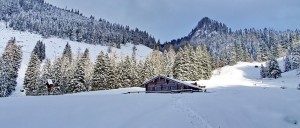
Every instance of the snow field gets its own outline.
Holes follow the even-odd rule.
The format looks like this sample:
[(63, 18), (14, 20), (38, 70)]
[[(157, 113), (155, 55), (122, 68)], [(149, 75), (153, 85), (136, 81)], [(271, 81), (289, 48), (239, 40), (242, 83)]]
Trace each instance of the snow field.
[(53, 96), (27, 97), (16, 97), (2, 98), (0, 101), (0, 122), (2, 127), (24, 127), (37, 128), (70, 127), (74, 128), (89, 127), (103, 127), (118, 128), (122, 127), (129, 128), (163, 128), (167, 127), (180, 128), (240, 128), (264, 128), (266, 127), (279, 128), (287, 127), (292, 128), (298, 128), (300, 117), (299, 111), (300, 105), (300, 94), (298, 90), (294, 89), (267, 88), (257, 87), (229, 87), (225, 88), (216, 88), (210, 93), (162, 94), (122, 94), (123, 92), (140, 90), (139, 88), (114, 90), (110, 93), (103, 91), (75, 95)]
[[(79, 128), (83, 127), (138, 128), (163, 128), (167, 127), (180, 128), (259, 128), (299, 128), (300, 115), (299, 111), (300, 105), (300, 91), (296, 89), (295, 80), (298, 80), (294, 71), (284, 73), (282, 78), (276, 79), (259, 79), (259, 73), (255, 74), (259, 70), (253, 67), (260, 63), (239, 63), (239, 64), (222, 68), (220, 74), (215, 74), (211, 80), (206, 81), (208, 89), (210, 93), (194, 93), (172, 94), (147, 94), (143, 93), (137, 94), (122, 94), (131, 91), (143, 91), (143, 88), (129, 88), (81, 93), (58, 96), (22, 97), (12, 97), (0, 99), (0, 123), (5, 127), (24, 127), (37, 128), (42, 127), (46, 128), (61, 127), (66, 127)], [(282, 82), (279, 81), (285, 81), (287, 89), (280, 89)], [(243, 73), (242, 77), (233, 77), (242, 75)], [(260, 82), (264, 85), (256, 84)], [(231, 77), (227, 76), (231, 73)]]
[[(143, 88), (129, 88), (72, 94), (56, 96), (22, 97), (18, 97), (18, 90), (22, 88), (23, 79), (29, 59), (30, 54), (38, 40), (42, 40), (46, 45), (46, 57), (52, 59), (61, 55), (66, 43), (70, 42), (74, 56), (79, 48), (83, 51), (85, 48), (89, 48), (93, 61), (101, 50), (107, 51), (107, 47), (86, 44), (55, 38), (44, 39), (39, 35), (16, 31), (6, 28), (2, 22), (0, 25), (0, 52), (2, 52), (8, 40), (12, 37), (16, 37), (17, 43), (23, 46), (24, 55), (19, 75), (18, 82), (17, 93), (13, 97), (3, 98), (0, 99), (0, 121), (1, 127), (17, 128), (21, 127), (30, 128), (43, 128), (66, 127), (71, 128), (94, 127), (125, 128), (164, 128), (168, 127), (177, 128), (300, 128), (300, 91), (296, 89), (299, 83), (299, 79), (296, 75), (296, 70), (282, 74), (282, 78), (276, 79), (260, 79), (259, 72), (260, 68), (254, 68), (262, 64), (257, 62), (249, 63), (242, 62), (232, 66), (227, 66), (213, 72), (213, 77), (209, 80), (199, 82), (207, 87), (209, 93), (160, 94), (121, 94), (130, 91), (143, 91)], [(152, 50), (144, 46), (138, 45), (137, 58), (142, 59), (148, 55)], [(129, 44), (122, 47), (122, 50), (114, 49), (119, 55), (130, 55), (132, 50), (133, 45)], [(279, 59), (279, 64), (283, 67), (282, 59)], [(287, 89), (280, 89), (283, 85)]]

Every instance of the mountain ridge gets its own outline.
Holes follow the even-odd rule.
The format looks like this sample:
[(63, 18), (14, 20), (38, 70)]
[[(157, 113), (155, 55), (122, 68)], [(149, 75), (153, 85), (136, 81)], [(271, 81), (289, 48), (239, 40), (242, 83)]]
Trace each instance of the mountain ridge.
[(223, 33), (230, 31), (227, 29), (229, 29), (225, 24), (209, 18), (210, 17), (204, 17), (204, 18), (200, 20), (195, 28), (193, 29), (192, 30), (189, 34), (188, 36), (190, 36), (194, 35), (197, 31), (197, 30), (202, 29), (206, 31), (210, 31), (210, 32), (214, 31), (219, 32), (225, 32)]
[(142, 31), (137, 28), (133, 29), (129, 28), (129, 26), (125, 26), (118, 24), (109, 22), (101, 18), (98, 20), (93, 16), (88, 17), (84, 16), (77, 10), (69, 10), (60, 8), (45, 2), (44, 0), (1, 0), (0, 3), (1, 10), (0, 11), (1, 20), (7, 22), (8, 26), (16, 30), (33, 32), (39, 34), (43, 35), (45, 37), (56, 36), (56, 37), (69, 39), (73, 41), (84, 42), (91, 44), (109, 45), (118, 47), (122, 44), (131, 43), (136, 44), (143, 44), (153, 49), (156, 44), (156, 41), (154, 37), (149, 34), (145, 31)]
[(300, 34), (299, 30), (291, 31), (293, 30), (280, 31), (265, 28), (263, 29), (256, 29), (252, 28), (248, 29), (241, 29), (233, 31), (223, 23), (211, 19), (207, 17), (205, 17), (199, 21), (194, 29), (186, 36), (163, 43), (160, 48), (165, 51), (168, 47), (173, 46), (177, 50), (189, 44), (195, 47), (199, 45), (205, 45), (212, 56), (213, 64), (215, 68), (235, 64), (240, 61), (248, 62), (253, 61), (257, 61), (261, 62), (271, 58), (275, 58), (282, 57), (290, 53), (296, 45), (296, 44), (300, 39)]

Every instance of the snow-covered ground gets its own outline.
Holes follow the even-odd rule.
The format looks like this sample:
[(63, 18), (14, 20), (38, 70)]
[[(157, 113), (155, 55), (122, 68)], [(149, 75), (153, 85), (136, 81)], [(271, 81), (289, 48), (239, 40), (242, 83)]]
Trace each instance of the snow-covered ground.
[[(296, 89), (300, 81), (296, 74), (296, 70), (282, 74), (282, 78), (276, 79), (260, 79), (259, 72), (260, 68), (254, 68), (262, 63), (246, 63), (242, 62), (236, 65), (224, 67), (213, 72), (213, 77), (209, 80), (198, 82), (208, 87), (208, 93), (164, 94), (122, 94), (131, 91), (143, 91), (143, 88), (129, 88), (72, 94), (60, 96), (18, 97), (18, 93), (11, 97), (5, 98), (0, 98), (0, 128), (52, 128), (56, 127), (69, 128), (96, 127), (123, 128), (166, 128), (170, 127), (175, 128), (300, 128), (300, 90)], [(24, 56), (18, 80), (18, 85), (17, 92), (22, 86), (24, 74), (29, 60), (30, 53), (38, 40), (42, 40), (46, 45), (46, 56), (52, 60), (56, 57), (60, 56), (67, 42), (72, 46), (73, 53), (75, 54), (79, 48), (83, 51), (85, 48), (89, 48), (93, 61), (100, 51), (107, 51), (107, 47), (87, 44), (75, 42), (57, 38), (49, 38), (45, 39), (38, 35), (25, 32), (20, 32), (5, 28), (4, 23), (0, 23), (0, 52), (2, 52), (8, 40), (12, 37), (16, 37), (18, 44), (23, 45)], [(152, 50), (140, 44), (137, 48), (137, 59), (144, 59)], [(114, 49), (119, 55), (130, 55), (132, 50), (133, 45), (128, 44), (120, 50)], [(278, 59), (282, 68), (282, 59)], [(280, 89), (284, 86), (287, 89)]]
[[(101, 51), (105, 52), (109, 51), (107, 46), (95, 45), (91, 45), (89, 44), (76, 42), (64, 39), (56, 38), (44, 38), (40, 35), (27, 32), (22, 32), (13, 30), (10, 28), (6, 28), (5, 23), (1, 22), (0, 23), (0, 53), (2, 54), (7, 43), (12, 37), (16, 38), (18, 45), (19, 43), (22, 47), (23, 53), (23, 58), (21, 68), (19, 72), (19, 76), (17, 81), (18, 83), (18, 87), (17, 85), (16, 91), (13, 96), (18, 96), (21, 88), (22, 88), (23, 81), (28, 62), (29, 62), (30, 56), (31, 53), (38, 40), (41, 40), (46, 46), (46, 58), (48, 58), (52, 60), (52, 61), (57, 57), (61, 57), (64, 48), (68, 41), (71, 46), (74, 57), (79, 49), (82, 53), (87, 47), (90, 51), (91, 59), (94, 61), (99, 53)], [(112, 52), (113, 51), (118, 55), (122, 57), (125, 57), (126, 55), (130, 55), (132, 54), (133, 44), (127, 44), (125, 45), (121, 45), (121, 49), (112, 48)], [(143, 45), (137, 45), (136, 58), (139, 60), (146, 58), (152, 51), (153, 50)]]
[[(168, 127), (177, 128), (300, 128), (300, 91), (295, 88), (300, 83), (295, 71), (284, 73), (282, 78), (276, 80), (272, 79), (259, 80), (259, 69), (254, 68), (261, 63), (240, 63), (234, 66), (228, 66), (214, 72), (212, 79), (207, 81), (200, 81), (208, 87), (208, 93), (165, 94), (146, 94), (142, 93), (136, 94), (121, 94), (130, 91), (142, 91), (145, 89), (139, 88), (130, 88), (92, 92), (80, 93), (71, 95), (55, 96), (27, 97), (12, 97), (0, 99), (0, 121), (1, 127), (7, 127), (16, 128), (20, 127), (41, 128), (66, 127), (71, 128), (94, 127), (125, 128), (164, 128)], [(281, 89), (280, 86), (286, 86), (286, 89)]]

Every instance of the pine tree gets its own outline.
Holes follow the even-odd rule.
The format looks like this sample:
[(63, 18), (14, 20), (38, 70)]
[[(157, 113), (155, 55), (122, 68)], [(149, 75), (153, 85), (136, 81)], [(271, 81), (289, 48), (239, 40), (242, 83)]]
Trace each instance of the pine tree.
[(278, 60), (272, 59), (268, 61), (267, 62), (267, 66), (268, 70), (269, 74), (268, 72), (270, 78), (275, 78), (276, 79), (280, 77), (281, 77), (281, 73), (282, 73), (279, 67), (279, 65), (277, 61)]
[(294, 48), (291, 54), (291, 59), (292, 69), (299, 69), (300, 67), (300, 45), (295, 47)]
[(17, 85), (17, 83), (18, 71), (21, 65), (22, 57), (22, 53), (21, 46), (20, 46), (15, 43), (15, 39), (11, 39), (13, 40), (10, 40), (5, 48), (4, 52), (1, 57), (0, 60), (0, 97), (6, 97), (12, 94), (12, 93)]
[(162, 59), (163, 59), (161, 52), (157, 50), (153, 50), (151, 54), (150, 55), (150, 61), (153, 61), (151, 62), (155, 68), (154, 69), (154, 75), (158, 75), (163, 73), (164, 71), (164, 64)]
[(228, 65), (229, 64), (228, 57), (226, 52), (226, 48), (224, 51), (223, 49), (220, 55), (220, 63), (222, 67)]
[(97, 59), (95, 63), (93, 76), (92, 81), (92, 89), (95, 90), (102, 90), (107, 89), (106, 85), (107, 83), (106, 75), (107, 75), (106, 73), (107, 67), (105, 67), (106, 65), (105, 58), (105, 54), (101, 51), (97, 58)]
[(138, 82), (140, 86), (142, 84), (145, 82), (145, 76), (143, 75), (144, 73), (144, 61), (140, 60), (137, 65), (137, 70), (136, 68), (137, 72), (137, 73), (139, 76)]
[(92, 63), (90, 58), (89, 51), (90, 50), (86, 49), (83, 55), (83, 59), (85, 60), (85, 75), (84, 79), (85, 77), (86, 87), (87, 91), (90, 91), (92, 89), (91, 84), (92, 84), (93, 68), (93, 63)]
[(72, 54), (71, 45), (70, 47), (69, 43), (67, 43), (64, 49), (63, 53), (63, 57), (64, 57), (69, 59), (69, 62), (71, 62), (73, 57), (72, 58)]
[(242, 61), (245, 62), (250, 62), (251, 60), (248, 50), (244, 43), (241, 43), (242, 54), (241, 52), (242, 56)]
[(175, 60), (175, 58), (176, 54), (172, 46), (168, 46), (170, 47), (168, 49), (164, 51), (163, 56), (164, 73), (163, 74), (170, 76), (168, 77), (173, 77), (173, 70), (172, 72), (173, 68), (172, 70)]
[(26, 95), (33, 96), (38, 95), (38, 87), (39, 89), (38, 81), (40, 73), (40, 61), (37, 55), (33, 53), (31, 55), (30, 63), (29, 61), (28, 67), (25, 73), (24, 83), (24, 87), (26, 91)]
[(106, 88), (109, 89), (114, 89), (116, 85), (114, 84), (116, 84), (115, 81), (117, 78), (115, 70), (114, 72), (114, 68), (113, 66), (115, 65), (112, 65), (112, 62), (108, 54), (106, 54), (105, 57), (106, 67), (106, 71), (105, 71), (107, 75), (106, 74), (107, 84)]
[(39, 86), (38, 91), (38, 95), (47, 95), (48, 93), (47, 87), (46, 84), (48, 79), (54, 80), (53, 79), (53, 77), (51, 73), (52, 73), (52, 68), (51, 70), (52, 66), (51, 61), (50, 59), (46, 59), (42, 69), (40, 80), (38, 82)]
[(189, 75), (188, 77), (189, 71), (189, 62), (190, 60), (187, 52), (188, 50), (186, 46), (185, 45), (184, 49), (180, 48), (178, 53), (177, 54), (175, 59), (175, 63), (173, 69), (174, 78), (185, 81), (188, 81), (189, 79)]
[(131, 84), (133, 83), (132, 80), (133, 80), (132, 73), (131, 75), (133, 68), (132, 70), (132, 65), (131, 60), (129, 56), (126, 56), (124, 61), (122, 61), (122, 77), (121, 75), (122, 82), (122, 86), (125, 87), (130, 87), (134, 86)]
[(65, 79), (64, 77), (65, 75), (63, 73), (62, 67), (63, 63), (63, 59), (65, 58), (56, 58), (53, 63), (52, 67), (51, 68), (52, 79), (54, 83), (55, 87), (55, 88), (59, 88), (61, 90), (63, 90), (62, 92), (64, 93), (64, 90), (65, 88), (60, 88), (62, 86), (63, 87), (62, 84)]
[(259, 49), (257, 55), (257, 61), (262, 62), (267, 61), (268, 57), (267, 51), (267, 47), (264, 43), (260, 43), (259, 45)]
[(86, 84), (84, 76), (85, 76), (85, 58), (83, 57), (81, 58), (80, 58), (76, 65), (73, 79), (71, 80), (71, 84), (68, 88), (68, 92), (76, 93), (78, 92), (82, 92), (87, 90), (85, 84)]
[(236, 64), (239, 60), (238, 53), (239, 55), (238, 49), (238, 45), (236, 41), (234, 41), (232, 48), (231, 46), (232, 51), (231, 49), (231, 54), (230, 63), (228, 64), (232, 65)]
[(135, 87), (140, 84), (139, 81), (140, 77), (139, 79), (138, 71), (137, 62), (135, 55), (136, 57), (136, 52), (135, 54), (136, 49), (134, 46), (132, 55), (131, 60), (131, 80), (132, 78), (131, 83), (131, 87)]
[(110, 58), (110, 62), (112, 69), (112, 70), (114, 73), (114, 80), (112, 85), (114, 85), (113, 89), (114, 88), (117, 89), (122, 87), (122, 81), (121, 77), (122, 73), (122, 69), (121, 69), (122, 67), (119, 62), (117, 55), (115, 52), (113, 52), (111, 57)]
[(143, 68), (141, 69), (141, 73), (140, 75), (142, 76), (141, 80), (142, 78), (143, 82), (148, 80), (155, 76), (155, 71), (154, 73), (155, 68), (154, 64), (149, 55), (145, 60), (144, 65), (143, 63)]
[(42, 41), (38, 41), (35, 46), (32, 52), (37, 55), (41, 62), (46, 58), (45, 49), (45, 43), (44, 45)]
[(202, 64), (199, 64), (199, 58), (197, 58), (197, 55), (195, 51), (191, 45), (187, 46), (188, 50), (189, 48), (188, 52), (190, 60), (189, 63), (189, 68), (187, 69), (189, 69), (188, 73), (189, 71), (188, 77), (189, 79), (187, 80), (192, 81), (196, 81), (200, 79), (201, 79), (201, 72), (199, 72), (200, 66)]
[(275, 44), (271, 46), (271, 56), (270, 54), (271, 58), (275, 58), (275, 59), (279, 57), (278, 45)]
[(260, 74), (261, 78), (266, 78), (266, 70), (263, 64), (261, 65)]
[(283, 61), (284, 59), (284, 72), (288, 72), (288, 71), (292, 70), (291, 63), (289, 57), (290, 56), (285, 56), (287, 57), (284, 57)]
[(202, 66), (205, 67), (204, 70), (203, 79), (207, 79), (206, 80), (211, 78), (212, 73), (212, 69), (213, 70), (211, 65), (212, 65), (210, 53), (209, 55), (206, 45), (205, 44), (202, 48), (203, 54), (203, 58), (202, 56), (203, 61)]

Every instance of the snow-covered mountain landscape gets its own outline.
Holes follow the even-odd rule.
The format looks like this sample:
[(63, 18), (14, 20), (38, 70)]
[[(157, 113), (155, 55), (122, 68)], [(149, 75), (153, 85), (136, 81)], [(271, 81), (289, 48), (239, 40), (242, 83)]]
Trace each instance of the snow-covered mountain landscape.
[[(0, 35), (2, 35), (0, 38), (0, 51), (3, 52), (6, 45), (8, 41), (9, 40), (14, 37), (16, 38), (18, 44), (22, 46), (23, 53), (23, 58), (21, 66), (19, 73), (17, 90), (15, 94), (13, 95), (25, 95), (20, 93), (20, 90), (23, 89), (23, 82), (25, 74), (26, 69), (29, 62), (30, 56), (31, 53), (35, 46), (37, 41), (39, 41), (39, 40), (44, 42), (46, 46), (46, 57), (52, 60), (61, 56), (65, 46), (68, 42), (74, 50), (73, 51), (74, 56), (79, 50), (83, 52), (86, 48), (90, 50), (91, 56), (91, 60), (96, 60), (96, 58), (101, 51), (106, 52), (108, 52), (109, 47), (107, 46), (98, 45), (94, 45), (72, 41), (66, 39), (56, 38), (55, 37), (51, 38), (43, 38), (41, 35), (35, 34), (28, 32), (22, 32), (14, 30), (10, 28), (6, 28), (5, 24), (4, 22), (0, 22)], [(132, 44), (121, 45), (121, 49), (113, 48), (112, 47), (112, 52), (114, 52), (118, 55), (122, 57), (129, 56), (131, 56), (133, 50), (132, 50), (134, 45)], [(152, 51), (153, 50), (143, 45), (137, 45), (136, 58), (139, 60), (145, 59)]]
[[(205, 12), (215, 18), (219, 18), (234, 27), (230, 27), (219, 21), (203, 16), (206, 9), (198, 12), (201, 6), (210, 3), (215, 7), (222, 8), (217, 6), (215, 1), (190, 0), (186, 6), (177, 1), (165, 0), (158, 2), (150, 2), (146, 0), (142, 2), (110, 0), (110, 2), (98, 0), (89, 0), (94, 4), (84, 8), (86, 3), (82, 3), (77, 0), (68, 1), (52, 0), (0, 0), (0, 128), (93, 128), (103, 127), (114, 128), (283, 128), (300, 128), (300, 32), (296, 25), (291, 28), (284, 28), (293, 24), (282, 12), (278, 15), (253, 12), (262, 15), (252, 18), (258, 20), (262, 17), (271, 22), (278, 23), (274, 28), (267, 26), (261, 27), (262, 20), (258, 23), (253, 23), (254, 28), (246, 28), (241, 24), (245, 19), (244, 15), (253, 13), (247, 12), (238, 18), (240, 14), (236, 13), (236, 19), (231, 16), (226, 20), (224, 13), (215, 16), (211, 12)], [(189, 29), (189, 34), (184, 36), (161, 41), (160, 39), (169, 34), (175, 34), (175, 27), (181, 32), (183, 26), (192, 26), (189, 18), (202, 16), (194, 28)], [(133, 17), (138, 18), (128, 26), (112, 22), (102, 18), (102, 13), (107, 13), (112, 19), (117, 16), (126, 23)], [(159, 27), (160, 34), (154, 33), (155, 37), (148, 32), (157, 27)], [(247, 2), (248, 7), (254, 3), (258, 10), (262, 7), (256, 6), (259, 2)], [(235, 5), (244, 6), (243, 3), (230, 1)], [(231, 6), (222, 3), (228, 12)], [(173, 27), (169, 30), (163, 30), (168, 25)], [(293, 13), (292, 9), (287, 11), (291, 17)], [(262, 10), (269, 11), (271, 7), (266, 7)], [(291, 3), (287, 1), (292, 7), (298, 2)], [(282, 11), (280, 7), (276, 6), (276, 10)], [(143, 30), (131, 26), (140, 26)], [(79, 9), (71, 9), (80, 5)], [(162, 22), (166, 24), (162, 26), (158, 24)], [(88, 17), (83, 13), (92, 14)], [(190, 13), (182, 15), (183, 11)], [(277, 22), (283, 19), (285, 23)], [(125, 2), (127, 7), (122, 7)], [(171, 23), (170, 19), (177, 24)], [(176, 12), (179, 7), (180, 11)]]
[[(118, 128), (122, 127), (139, 128), (150, 128), (154, 127), (159, 128), (171, 127), (200, 128), (254, 128), (263, 128), (267, 127), (278, 128), (298, 128), (300, 119), (299, 109), (300, 107), (300, 93), (296, 88), (298, 79), (295, 75), (295, 71), (284, 73), (280, 79), (265, 79), (261, 80), (258, 71), (254, 66), (260, 63), (240, 63), (233, 66), (228, 66), (216, 71), (211, 79), (201, 83), (206, 85), (209, 93), (158, 94), (147, 94), (143, 93), (135, 94), (122, 94), (131, 91), (144, 91), (144, 88), (129, 88), (113, 90), (81, 93), (71, 95), (55, 96), (27, 97), (11, 97), (0, 100), (1, 124), (2, 127), (27, 127), (36, 128), (43, 127), (47, 128), (60, 127), (70, 127), (74, 128), (89, 127), (105, 127)], [(283, 85), (286, 88), (282, 90)]]

